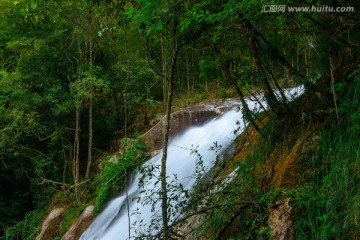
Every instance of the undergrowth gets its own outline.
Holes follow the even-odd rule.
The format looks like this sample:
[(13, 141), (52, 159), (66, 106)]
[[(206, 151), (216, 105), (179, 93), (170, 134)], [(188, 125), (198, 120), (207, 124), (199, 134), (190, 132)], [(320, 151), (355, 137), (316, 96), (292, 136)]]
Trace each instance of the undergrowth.
[[(235, 163), (227, 163), (236, 166), (237, 174), (230, 184), (224, 187), (219, 191), (208, 196), (209, 190), (202, 195), (206, 196), (206, 202), (200, 204), (222, 206), (209, 211), (201, 219), (202, 224), (195, 224), (191, 234), (197, 239), (268, 239), (272, 236), (268, 225), (269, 209), (279, 200), (290, 196), (294, 212), (295, 239), (360, 239), (360, 229), (359, 225), (360, 215), (360, 108), (360, 75), (358, 70), (353, 76), (355, 80), (345, 88), (345, 84), (339, 83), (335, 86), (338, 99), (338, 111), (340, 123), (336, 120), (335, 109), (330, 108), (323, 112), (323, 119), (311, 122), (309, 118), (298, 121), (290, 128), (283, 132), (280, 139), (275, 139), (270, 135), (264, 137), (257, 145), (252, 147), (250, 153)], [(274, 164), (278, 161), (276, 153), (287, 147), (297, 147), (300, 141), (300, 152), (289, 152), (289, 154), (298, 154), (299, 159), (291, 171), (296, 173), (295, 184), (286, 188), (282, 185), (276, 186), (273, 181)], [(268, 123), (266, 131), (270, 133), (280, 127), (273, 119)], [(297, 109), (308, 113), (315, 109)], [(244, 205), (239, 205), (238, 202), (249, 202)]]
[(82, 191), (81, 201), (76, 201), (74, 193), (70, 193), (65, 194), (61, 191), (57, 194), (53, 193), (48, 195), (53, 197), (46, 198), (47, 200), (40, 201), (38, 206), (34, 211), (28, 212), (25, 216), (24, 220), (9, 228), (5, 229), (5, 235), (2, 239), (10, 240), (19, 239), (35, 239), (40, 232), (39, 224), (44, 220), (48, 213), (49, 206), (65, 206), (65, 210), (63, 218), (60, 224), (59, 236), (63, 236), (85, 208), (88, 203), (94, 201), (95, 207), (95, 213), (100, 211), (107, 202), (124, 187), (125, 181), (125, 173), (129, 173), (142, 163), (146, 157), (145, 153), (146, 149), (145, 145), (141, 141), (128, 139), (125, 150), (125, 154), (118, 154), (112, 157), (104, 160), (101, 166), (100, 173), (96, 175), (93, 183), (90, 189), (84, 188)]
[(35, 239), (36, 235), (39, 233), (37, 228), (42, 219), (45, 215), (46, 211), (46, 208), (40, 208), (40, 207), (35, 210), (27, 213), (26, 213), (23, 221), (19, 222), (13, 226), (6, 229), (5, 230), (5, 235), (3, 239), (9, 240), (18, 239)]
[(97, 175), (98, 186), (95, 191), (95, 207), (94, 211), (99, 212), (110, 199), (124, 187), (126, 176), (129, 173), (142, 163), (145, 160), (146, 156), (144, 153), (146, 150), (145, 144), (140, 141), (128, 141), (126, 150), (124, 156), (123, 154), (114, 156), (105, 161), (105, 163), (102, 167), (100, 174)]
[(205, 204), (211, 206), (222, 206), (207, 213), (202, 219), (204, 223), (196, 227), (193, 236), (197, 239), (268, 239), (269, 233), (267, 226), (267, 203), (278, 197), (283, 191), (274, 189), (268, 190), (263, 187), (263, 174), (267, 175), (264, 164), (266, 158), (270, 155), (273, 144), (269, 141), (263, 139), (256, 146), (252, 146), (248, 155), (240, 161), (232, 159), (228, 159), (226, 164), (235, 166), (236, 174), (234, 178), (229, 184), (217, 183), (220, 187), (222, 191), (210, 192), (207, 190), (203, 195), (208, 196)]
[(295, 226), (297, 239), (360, 239), (360, 233), (359, 221), (360, 217), (360, 155), (360, 101), (359, 97), (360, 89), (360, 77), (357, 77), (355, 82), (348, 89), (341, 89), (338, 93), (342, 100), (339, 106), (339, 112), (342, 122), (340, 126), (335, 124), (322, 132), (320, 141), (317, 146), (317, 150), (310, 160), (312, 169), (303, 174), (307, 176), (307, 184), (300, 186), (294, 200), (294, 205), (296, 212), (296, 219)]
[(1, 239), (11, 240), (20, 239), (27, 239), (31, 240), (36, 238), (37, 234), (41, 233), (39, 227), (38, 229), (39, 224), (47, 214), (47, 209), (50, 204), (51, 206), (52, 200), (53, 200), (51, 196), (55, 195), (56, 192), (54, 187), (50, 187), (45, 189), (43, 193), (36, 196), (37, 202), (37, 207), (32, 211), (26, 213), (23, 221), (19, 221), (14, 225), (10, 227), (4, 228), (4, 236), (0, 238)]

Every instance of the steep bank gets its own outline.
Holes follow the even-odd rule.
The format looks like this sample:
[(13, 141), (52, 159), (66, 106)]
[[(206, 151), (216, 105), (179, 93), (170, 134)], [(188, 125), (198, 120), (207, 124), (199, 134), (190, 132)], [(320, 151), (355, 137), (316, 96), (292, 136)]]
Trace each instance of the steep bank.
[[(341, 97), (339, 104), (341, 123), (337, 124), (336, 117), (326, 104), (315, 104), (314, 95), (304, 96), (291, 104), (299, 116), (291, 117), (291, 124), (285, 125), (273, 118), (265, 119), (266, 124), (262, 129), (263, 137), (250, 126), (237, 140), (237, 149), (233, 158), (229, 158), (218, 169), (218, 173), (200, 185), (194, 199), (197, 204), (187, 214), (193, 216), (180, 224), (179, 232), (189, 239), (341, 239), (359, 239), (359, 196), (360, 183), (359, 172), (360, 160), (359, 95), (360, 85), (358, 80), (350, 88), (338, 93)], [(226, 180), (228, 173), (232, 174), (231, 182)]]

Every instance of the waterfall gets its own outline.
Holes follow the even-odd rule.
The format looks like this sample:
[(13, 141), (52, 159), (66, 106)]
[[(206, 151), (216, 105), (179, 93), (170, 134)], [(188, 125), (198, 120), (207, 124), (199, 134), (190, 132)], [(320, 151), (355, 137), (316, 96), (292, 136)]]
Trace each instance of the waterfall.
[[(235, 132), (240, 133), (244, 128), (244, 122), (242, 119), (242, 113), (234, 107), (221, 115), (206, 122), (202, 126), (190, 127), (185, 131), (170, 142), (168, 147), (167, 170), (168, 182), (174, 180), (176, 175), (176, 182), (181, 184), (187, 189), (191, 189), (195, 182), (196, 166), (197, 156), (190, 153), (189, 149), (197, 149), (198, 153), (202, 156), (203, 166), (208, 171), (213, 165), (217, 155), (216, 151), (211, 151), (208, 149), (216, 143), (225, 149), (233, 142), (236, 137)], [(128, 232), (128, 219), (125, 193), (122, 193), (116, 198), (108, 203), (107, 207), (100, 213), (86, 231), (82, 235), (80, 239), (85, 240), (100, 239), (104, 240), (123, 239), (129, 239)], [(139, 212), (141, 213), (142, 224), (136, 216), (131, 214), (131, 238), (136, 237), (137, 232), (141, 229), (147, 229), (151, 223), (152, 209), (150, 205), (142, 205), (141, 202), (132, 201), (133, 198), (144, 195), (138, 187), (141, 174), (137, 173), (133, 176), (131, 184), (128, 185), (128, 192), (130, 204), (130, 213)], [(162, 150), (144, 165), (160, 166), (161, 162)], [(290, 99), (294, 98), (294, 95), (300, 94), (304, 91), (303, 87), (290, 89), (285, 91), (286, 96)], [(157, 178), (145, 179), (146, 184), (145, 189), (154, 188), (154, 183), (158, 189), (161, 185), (157, 183)], [(257, 107), (255, 102), (247, 100), (250, 109)], [(155, 211), (161, 212), (160, 200), (155, 207)]]

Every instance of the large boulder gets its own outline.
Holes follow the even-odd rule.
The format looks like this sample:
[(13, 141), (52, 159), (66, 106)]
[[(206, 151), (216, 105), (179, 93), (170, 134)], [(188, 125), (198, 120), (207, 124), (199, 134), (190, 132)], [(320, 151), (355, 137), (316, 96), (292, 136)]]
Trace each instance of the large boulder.
[[(198, 126), (215, 117), (225, 111), (239, 104), (239, 101), (235, 99), (229, 99), (227, 100), (215, 100), (190, 106), (182, 110), (172, 113), (170, 117), (170, 124), (169, 139), (170, 141), (185, 129), (191, 126)], [(144, 141), (148, 149), (148, 151), (152, 152), (158, 150), (162, 148), (163, 130), (164, 116), (158, 123), (147, 132), (139, 138)]]
[(50, 239), (56, 237), (59, 233), (59, 226), (60, 224), (63, 219), (64, 211), (65, 213), (65, 208), (59, 207), (61, 208), (55, 208), (51, 211), (43, 222), (42, 225), (41, 229), (41, 233), (36, 237), (36, 240), (43, 240)]
[(78, 219), (74, 222), (70, 228), (62, 238), (61, 240), (72, 240), (79, 239), (81, 235), (90, 224), (92, 219), (93, 219), (93, 214), (94, 206), (92, 205), (90, 205), (86, 207), (86, 208), (82, 213)]

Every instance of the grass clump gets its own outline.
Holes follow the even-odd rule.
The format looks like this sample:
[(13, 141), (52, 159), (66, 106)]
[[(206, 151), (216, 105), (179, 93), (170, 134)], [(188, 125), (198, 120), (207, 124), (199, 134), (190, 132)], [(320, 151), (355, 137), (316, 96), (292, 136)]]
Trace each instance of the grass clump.
[(360, 219), (360, 151), (360, 101), (359, 97), (360, 85), (360, 76), (356, 80), (350, 87), (339, 92), (338, 93), (342, 100), (339, 105), (339, 113), (342, 120), (341, 125), (335, 124), (322, 132), (320, 141), (317, 146), (317, 150), (310, 160), (311, 170), (303, 174), (307, 177), (307, 183), (299, 187), (295, 200), (296, 218), (295, 226), (297, 239), (358, 239), (360, 235), (359, 219)]

